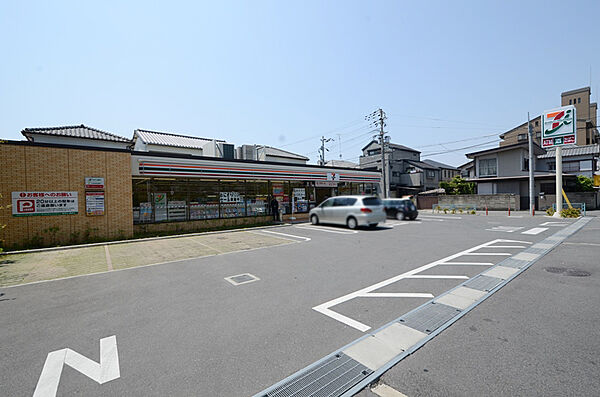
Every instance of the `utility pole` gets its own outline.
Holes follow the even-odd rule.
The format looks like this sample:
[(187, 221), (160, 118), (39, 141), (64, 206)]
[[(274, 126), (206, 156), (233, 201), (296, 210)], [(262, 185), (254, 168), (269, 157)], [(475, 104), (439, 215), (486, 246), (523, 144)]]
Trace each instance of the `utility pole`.
[(319, 164), (322, 166), (326, 165), (325, 164), (325, 151), (329, 151), (329, 149), (325, 148), (325, 143), (326, 143), (332, 140), (331, 138), (327, 138), (327, 139), (323, 136), (322, 135), (321, 142), (320, 153), (320, 157)]
[(387, 117), (384, 111), (381, 108), (376, 111), (366, 116), (364, 120), (371, 121), (374, 126), (379, 128), (379, 132), (378, 136), (379, 140), (382, 169), (382, 196), (385, 198), (389, 197), (389, 183), (387, 169), (387, 163), (386, 159), (387, 149), (387, 144), (389, 137), (385, 135), (384, 128), (386, 125), (385, 121)]
[(529, 204), (530, 214), (533, 216), (535, 212), (535, 197), (534, 174), (535, 166), (534, 162), (533, 147), (533, 130), (531, 126), (530, 116), (528, 111), (528, 145), (529, 181)]

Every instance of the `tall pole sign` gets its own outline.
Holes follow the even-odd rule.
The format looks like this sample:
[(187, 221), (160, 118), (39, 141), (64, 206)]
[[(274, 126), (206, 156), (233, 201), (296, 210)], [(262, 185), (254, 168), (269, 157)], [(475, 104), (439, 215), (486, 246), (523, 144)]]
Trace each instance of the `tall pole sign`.
[(542, 148), (555, 148), (556, 158), (556, 208), (555, 217), (560, 217), (560, 213), (562, 209), (562, 146), (575, 144), (577, 131), (576, 124), (576, 108), (571, 105), (558, 108), (544, 112), (542, 116)]

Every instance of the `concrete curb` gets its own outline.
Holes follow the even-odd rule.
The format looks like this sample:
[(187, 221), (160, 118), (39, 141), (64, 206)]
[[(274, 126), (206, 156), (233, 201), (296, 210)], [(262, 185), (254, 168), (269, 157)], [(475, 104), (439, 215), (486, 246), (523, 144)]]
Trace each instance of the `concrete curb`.
[(136, 239), (122, 240), (94, 243), (73, 245), (67, 246), (53, 247), (25, 250), (2, 252), (0, 252), (0, 256), (6, 255), (21, 254), (67, 250), (74, 249), (101, 246), (123, 244), (148, 241), (197, 236), (204, 235), (219, 234), (228, 233), (251, 230), (256, 230), (281, 227), (291, 225), (291, 223), (280, 223), (280, 224), (243, 228), (215, 231), (201, 232), (163, 236), (152, 237)]

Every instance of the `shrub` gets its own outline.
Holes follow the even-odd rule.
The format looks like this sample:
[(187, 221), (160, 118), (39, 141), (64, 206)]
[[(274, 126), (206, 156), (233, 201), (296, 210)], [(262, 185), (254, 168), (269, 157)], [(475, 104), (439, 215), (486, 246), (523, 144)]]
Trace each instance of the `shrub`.
[(476, 211), (475, 210), (471, 210), (470, 213), (470, 214), (475, 215), (476, 213)]
[(563, 209), (561, 212), (561, 217), (570, 218), (578, 218), (581, 214), (581, 213), (580, 209), (576, 208), (566, 208), (568, 209)]
[(583, 175), (578, 175), (576, 181), (576, 190), (582, 192), (592, 191), (594, 190), (593, 183), (593, 179), (585, 176)]
[(553, 216), (555, 212), (555, 211), (552, 207), (548, 207), (550, 208), (546, 209), (546, 212), (548, 216)]

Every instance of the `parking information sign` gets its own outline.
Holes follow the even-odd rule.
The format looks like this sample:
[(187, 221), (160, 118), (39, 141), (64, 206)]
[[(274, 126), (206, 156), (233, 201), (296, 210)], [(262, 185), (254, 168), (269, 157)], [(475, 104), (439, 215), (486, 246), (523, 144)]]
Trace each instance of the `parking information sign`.
[(576, 140), (576, 111), (574, 106), (571, 105), (558, 108), (544, 112), (542, 116), (542, 147), (545, 148), (575, 144)]
[(74, 191), (68, 192), (63, 191), (59, 192), (12, 192), (12, 216), (56, 215), (78, 214), (78, 192)]

